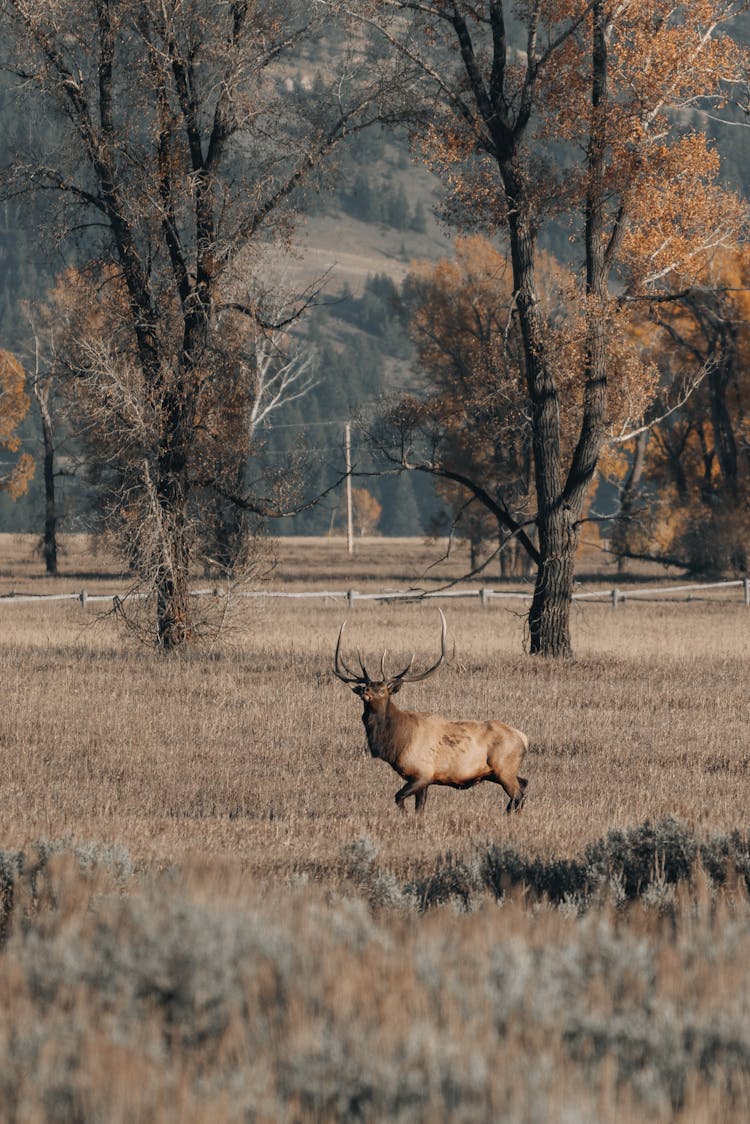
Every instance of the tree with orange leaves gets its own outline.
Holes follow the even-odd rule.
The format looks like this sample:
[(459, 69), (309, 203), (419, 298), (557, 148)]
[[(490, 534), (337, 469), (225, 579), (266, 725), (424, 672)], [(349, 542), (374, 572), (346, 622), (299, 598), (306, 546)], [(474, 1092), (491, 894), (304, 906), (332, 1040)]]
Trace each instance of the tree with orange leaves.
[[(495, 523), (495, 538), (499, 535), (501, 563), (505, 563), (519, 534), (530, 552), (536, 548), (528, 536), (533, 500), (530, 430), (527, 419), (521, 340), (509, 312), (512, 301), (512, 282), (507, 257), (483, 236), (457, 238), (453, 257), (433, 263), (416, 263), (405, 282), (404, 292), (410, 315), (409, 330), (417, 350), (417, 375), (425, 384), (418, 400), (411, 396), (398, 406), (399, 413), (413, 406), (413, 450), (420, 446), (424, 454), (420, 461), (412, 457), (412, 464), (436, 477), (436, 489), (454, 511), (457, 528), (465, 527), (473, 544), (472, 559), (477, 562), (475, 537), (488, 535), (487, 517)], [(553, 289), (551, 268), (545, 296), (550, 309), (560, 294)]]
[(359, 536), (371, 535), (375, 533), (378, 522), (382, 513), (382, 506), (373, 494), (366, 488), (353, 488), (352, 493), (353, 521), (356, 531)]
[[(404, 284), (404, 300), (410, 311), (410, 331), (417, 348), (417, 372), (428, 375), (421, 396), (408, 395), (390, 413), (402, 423), (409, 417), (410, 468), (434, 475), (438, 490), (457, 512), (457, 525), (467, 524), (476, 535), (489, 515), (495, 520), (502, 575), (525, 572), (519, 553), (538, 564), (540, 554), (534, 541), (535, 505), (532, 440), (523, 343), (518, 322), (513, 316), (512, 274), (508, 256), (481, 235), (456, 239), (454, 258), (415, 266)], [(561, 397), (561, 439), (565, 456), (571, 453), (580, 422), (583, 390), (574, 378), (581, 361), (579, 315), (575, 300), (575, 279), (549, 253), (541, 252), (538, 258), (539, 298), (544, 310), (560, 386), (567, 392)], [(609, 347), (615, 392), (610, 396), (611, 430), (627, 428), (635, 402), (641, 402), (645, 386), (651, 386), (656, 376), (655, 366), (641, 358), (630, 317), (621, 312)]]
[[(445, 177), (450, 193), (447, 211), (459, 220), (474, 220), (503, 229), (512, 269), (512, 314), (520, 334), (530, 415), (538, 540), (537, 578), (528, 622), (530, 652), (556, 656), (571, 655), (570, 616), (575, 554), (580, 523), (603, 445), (611, 431), (612, 397), (617, 390), (612, 353), (621, 348), (623, 307), (628, 298), (693, 281), (715, 248), (734, 243), (745, 219), (743, 203), (717, 186), (718, 158), (702, 134), (681, 126), (686, 110), (725, 99), (732, 83), (743, 76), (743, 56), (725, 30), (743, 6), (738, 0), (699, 0), (689, 3), (645, 0), (532, 0), (521, 6), (498, 0), (360, 0), (360, 16), (413, 71), (415, 131), (427, 161)], [(538, 247), (540, 233), (551, 221), (566, 226), (581, 255), (568, 343), (575, 367), (560, 367), (558, 333), (552, 332), (540, 297)], [(642, 414), (655, 390), (652, 371), (646, 365), (632, 410)], [(581, 401), (573, 440), (567, 449), (563, 429), (567, 403), (577, 395)], [(411, 468), (411, 451), (402, 426), (392, 455)]]
[(701, 283), (673, 294), (674, 300), (651, 304), (650, 315), (654, 331), (661, 333), (654, 345), (665, 385), (671, 381), (674, 370), (695, 372), (696, 389), (673, 409), (662, 408), (663, 419), (638, 435), (632, 464), (637, 467), (637, 477), (628, 490), (626, 519), (619, 519), (612, 546), (621, 558), (645, 558), (677, 564), (698, 573), (747, 572), (750, 567), (750, 310), (750, 253), (745, 245), (733, 253), (717, 255)]
[[(16, 454), (21, 446), (17, 430), (28, 411), (30, 402), (25, 390), (26, 374), (20, 362), (8, 351), (0, 349), (0, 446), (11, 453)], [(11, 465), (9, 470), (0, 471), (0, 488), (8, 492), (13, 499), (17, 499), (27, 491), (29, 483), (34, 474), (35, 468), (33, 459), (29, 453), (23, 453)]]

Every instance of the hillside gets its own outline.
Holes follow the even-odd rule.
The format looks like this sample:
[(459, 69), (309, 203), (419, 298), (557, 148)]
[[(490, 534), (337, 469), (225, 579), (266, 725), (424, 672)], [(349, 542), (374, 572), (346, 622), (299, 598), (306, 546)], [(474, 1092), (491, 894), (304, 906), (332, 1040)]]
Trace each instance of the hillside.
[[(387, 275), (397, 284), (401, 284), (414, 260), (434, 260), (450, 252), (452, 233), (439, 222), (434, 213), (440, 190), (438, 181), (418, 163), (405, 161), (403, 149), (389, 144), (385, 150), (390, 159), (381, 161), (374, 174), (375, 182), (386, 184), (398, 200), (399, 194), (406, 202), (405, 223), (421, 204), (425, 230), (416, 230), (407, 225), (398, 227), (377, 219), (356, 218), (340, 204), (302, 215), (299, 223), (291, 275), (304, 287), (326, 274), (325, 293), (339, 293), (346, 288), (355, 296), (361, 297), (367, 278), (376, 275)], [(337, 195), (345, 194), (345, 180), (339, 184)]]

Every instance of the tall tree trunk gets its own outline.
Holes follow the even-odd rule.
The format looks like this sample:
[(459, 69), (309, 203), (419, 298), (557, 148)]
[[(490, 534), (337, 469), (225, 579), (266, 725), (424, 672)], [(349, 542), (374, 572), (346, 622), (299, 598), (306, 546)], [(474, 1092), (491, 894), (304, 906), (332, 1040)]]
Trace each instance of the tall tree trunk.
[(45, 514), (42, 551), (47, 575), (56, 575), (58, 571), (58, 555), (56, 531), (57, 527), (57, 510), (55, 488), (54, 465), (54, 447), (48, 441), (45, 432), (44, 447), (44, 479), (45, 501)]
[(539, 542), (541, 559), (537, 569), (535, 588), (528, 620), (530, 653), (552, 657), (570, 657), (572, 653), (570, 634), (570, 618), (577, 534), (568, 510), (558, 506), (539, 527)]
[(175, 554), (171, 571), (159, 579), (157, 589), (157, 637), (159, 645), (164, 651), (170, 651), (178, 647), (190, 638), (191, 630), (188, 599), (189, 593), (187, 568), (184, 564), (184, 559)]
[(575, 541), (562, 506), (562, 451), (558, 390), (548, 356), (543, 318), (540, 312), (535, 280), (535, 233), (521, 174), (511, 160), (501, 167), (508, 204), (510, 243), (517, 311), (523, 342), (527, 382), (532, 408), (532, 440), (537, 498), (537, 520), (539, 551), (535, 589), (529, 617), (530, 653), (551, 656), (571, 655), (570, 620)]
[(498, 527), (497, 531), (498, 535), (499, 559), (499, 573), (501, 580), (505, 580), (512, 571), (510, 561), (509, 551), (511, 544), (504, 526), (498, 520)]
[(156, 578), (157, 616), (157, 637), (159, 645), (166, 651), (172, 650), (191, 638), (192, 630), (189, 595), (190, 551), (188, 527), (189, 519), (189, 478), (187, 454), (194, 411), (194, 395), (187, 390), (185, 378), (180, 377), (175, 388), (163, 397), (163, 435), (158, 460), (156, 491), (159, 518), (158, 569)]
[(56, 575), (58, 571), (58, 551), (56, 534), (57, 528), (57, 511), (54, 468), (55, 449), (54, 444), (54, 428), (49, 406), (49, 386), (39, 379), (35, 379), (33, 386), (33, 393), (38, 405), (41, 420), (44, 452), (44, 474), (45, 514), (42, 541), (42, 554), (47, 575)]
[(638, 489), (643, 474), (648, 436), (648, 431), (644, 429), (637, 437), (632, 461), (620, 491), (619, 502), (619, 510), (614, 522), (611, 539), (611, 547), (617, 557), (618, 574), (624, 574), (626, 569), (630, 527), (633, 517)]
[(708, 376), (707, 380), (711, 407), (711, 418), (714, 434), (714, 444), (724, 482), (733, 505), (737, 503), (739, 493), (738, 478), (738, 451), (731, 414), (727, 400), (728, 389), (737, 364), (737, 332), (735, 326), (725, 321), (722, 325), (718, 347), (718, 360), (709, 366)]
[(587, 155), (588, 177), (586, 196), (586, 286), (589, 299), (583, 413), (579, 435), (567, 477), (563, 483), (562, 448), (559, 396), (535, 283), (536, 232), (523, 170), (514, 155), (499, 164), (507, 201), (509, 235), (517, 311), (522, 335), (528, 387), (532, 409), (532, 443), (535, 471), (539, 557), (535, 587), (529, 618), (530, 653), (556, 657), (571, 655), (570, 620), (578, 523), (595, 471), (604, 436), (607, 388), (607, 332), (605, 314), (607, 291), (608, 255), (614, 248), (604, 239), (605, 153), (603, 109), (607, 100), (607, 54), (603, 0), (594, 0), (592, 7), (592, 89), (590, 141)]
[(190, 556), (187, 534), (187, 499), (184, 488), (173, 477), (164, 481), (162, 487), (158, 489), (162, 531), (162, 539), (158, 574), (156, 578), (157, 623), (157, 639), (160, 647), (166, 651), (174, 649), (190, 639), (192, 631), (189, 596), (189, 578)]

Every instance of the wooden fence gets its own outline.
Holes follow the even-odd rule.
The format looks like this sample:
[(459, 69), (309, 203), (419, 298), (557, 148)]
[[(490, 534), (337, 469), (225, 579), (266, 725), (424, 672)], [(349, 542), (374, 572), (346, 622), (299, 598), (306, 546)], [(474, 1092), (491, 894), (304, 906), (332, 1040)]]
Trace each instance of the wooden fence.
[[(407, 591), (360, 592), (353, 589), (297, 591), (267, 590), (236, 591), (233, 596), (268, 599), (304, 599), (345, 600), (351, 608), (356, 601), (416, 601), (443, 598), (477, 598), (485, 606), (511, 599), (529, 600), (532, 595), (531, 590), (517, 591), (498, 590), (490, 587), (469, 588), (464, 587), (423, 592)], [(673, 600), (677, 594), (683, 595), (682, 600), (695, 600), (694, 592), (734, 588), (741, 590), (745, 606), (750, 608), (750, 577), (737, 580), (651, 587), (613, 588), (573, 593), (573, 601), (609, 602), (614, 608), (630, 600), (646, 599), (660, 601)], [(0, 595), (0, 604), (39, 603), (57, 601), (77, 601), (84, 607), (91, 603), (112, 602), (116, 599), (111, 594), (90, 594), (84, 589), (77, 592), (53, 594), (18, 594), (13, 591)], [(221, 596), (222, 592), (214, 587), (191, 590), (191, 596)], [(122, 596), (123, 600), (144, 597), (145, 594), (132, 593)]]

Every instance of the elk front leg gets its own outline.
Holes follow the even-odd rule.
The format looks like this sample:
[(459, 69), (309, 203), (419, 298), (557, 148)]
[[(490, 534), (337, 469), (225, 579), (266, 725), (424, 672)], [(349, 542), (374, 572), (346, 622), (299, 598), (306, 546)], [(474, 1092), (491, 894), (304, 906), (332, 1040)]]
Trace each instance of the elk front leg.
[(398, 791), (395, 797), (396, 804), (402, 813), (405, 811), (404, 806), (404, 802), (407, 797), (415, 795), (415, 811), (419, 813), (423, 811), (427, 796), (427, 789), (430, 782), (423, 779), (417, 779), (408, 782)]

